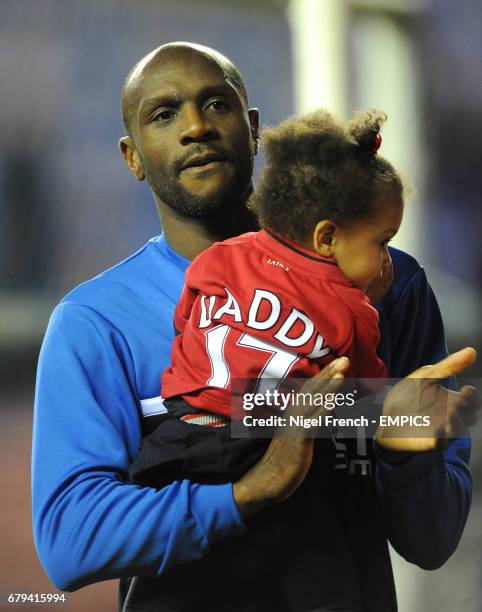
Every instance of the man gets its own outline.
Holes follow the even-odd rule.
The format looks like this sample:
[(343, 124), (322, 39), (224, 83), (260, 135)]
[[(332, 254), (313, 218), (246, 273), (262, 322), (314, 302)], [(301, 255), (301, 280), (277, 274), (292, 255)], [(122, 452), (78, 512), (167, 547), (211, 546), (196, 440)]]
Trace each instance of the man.
[[(71, 292), (54, 311), (41, 352), (38, 371), (33, 448), (33, 515), (36, 546), (45, 569), (56, 586), (71, 591), (98, 580), (136, 576), (126, 599), (128, 581), (123, 581), (124, 610), (155, 610), (155, 577), (172, 567), (200, 559), (215, 542), (228, 539), (246, 530), (243, 520), (292, 495), (300, 487), (313, 459), (313, 439), (275, 437), (263, 459), (235, 484), (203, 485), (185, 481), (174, 483), (162, 489), (140, 488), (127, 482), (128, 467), (139, 450), (141, 436), (153, 430), (163, 409), (159, 393), (160, 374), (168, 363), (173, 336), (172, 315), (189, 261), (210, 244), (253, 227), (243, 203), (251, 190), (251, 175), (258, 137), (258, 110), (249, 108), (242, 78), (234, 65), (221, 54), (201, 46), (180, 43), (162, 46), (141, 60), (128, 75), (123, 93), (123, 115), (127, 134), (119, 144), (131, 172), (139, 180), (147, 179), (152, 189), (164, 232), (128, 259)], [(444, 453), (438, 448), (459, 420), (470, 424), (478, 401), (470, 389), (449, 396), (451, 418), (441, 438), (429, 437), (423, 443), (380, 436), (379, 443), (367, 449), (360, 460), (348, 442), (339, 446), (347, 468), (337, 486), (339, 520), (353, 553), (365, 608), (373, 612), (397, 609), (387, 549), (387, 537), (406, 559), (428, 569), (440, 566), (456, 548), (470, 507), (469, 439), (450, 440)], [(393, 249), (395, 279), (380, 308), (383, 355), (393, 377), (402, 377), (423, 364), (436, 362), (446, 356), (441, 317), (422, 269), (409, 256)], [(474, 352), (467, 348), (425, 371), (427, 377), (445, 378), (462, 370), (474, 361)], [(306, 384), (313, 392), (325, 389), (330, 376), (340, 379), (348, 364), (342, 357)], [(417, 411), (409, 396), (392, 394), (384, 409), (388, 413)], [(223, 610), (248, 609), (249, 602), (230, 599)], [(354, 469), (357, 465), (364, 465), (364, 477)]]

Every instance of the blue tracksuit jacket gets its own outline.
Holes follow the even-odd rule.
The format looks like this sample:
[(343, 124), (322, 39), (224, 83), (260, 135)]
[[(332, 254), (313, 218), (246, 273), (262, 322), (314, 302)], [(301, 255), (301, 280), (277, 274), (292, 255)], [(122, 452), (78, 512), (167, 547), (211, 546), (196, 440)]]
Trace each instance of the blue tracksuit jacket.
[[(161, 574), (168, 566), (200, 558), (213, 542), (242, 532), (245, 528), (233, 500), (231, 484), (209, 485), (180, 481), (159, 490), (139, 487), (126, 482), (129, 465), (139, 452), (141, 436), (156, 425), (156, 416), (162, 409), (159, 397), (160, 374), (170, 361), (170, 348), (174, 335), (173, 312), (183, 284), (183, 276), (189, 261), (174, 251), (161, 234), (125, 261), (69, 292), (53, 312), (40, 354), (35, 404), (32, 466), (33, 526), (38, 555), (53, 583), (60, 589), (74, 590), (95, 581), (144, 574)], [(379, 512), (380, 519), (370, 527), (361, 526), (352, 534), (354, 548), (367, 565), (380, 566), (376, 587), (389, 609), (396, 609), (386, 539), (409, 561), (428, 569), (440, 567), (457, 547), (471, 502), (471, 477), (468, 467), (470, 440), (453, 440), (446, 451), (404, 457), (401, 462), (379, 447), (369, 451), (373, 466), (363, 484), (364, 495)], [(407, 254), (391, 248), (396, 280), (380, 305), (381, 353), (393, 377), (402, 377), (422, 364), (434, 363), (446, 354), (443, 326), (437, 304), (420, 265)], [(370, 603), (375, 587), (367, 577), (367, 609), (376, 610), (377, 602)], [(370, 544), (370, 531), (379, 548)], [(356, 505), (361, 493), (353, 493)], [(359, 532), (365, 535), (357, 542)]]

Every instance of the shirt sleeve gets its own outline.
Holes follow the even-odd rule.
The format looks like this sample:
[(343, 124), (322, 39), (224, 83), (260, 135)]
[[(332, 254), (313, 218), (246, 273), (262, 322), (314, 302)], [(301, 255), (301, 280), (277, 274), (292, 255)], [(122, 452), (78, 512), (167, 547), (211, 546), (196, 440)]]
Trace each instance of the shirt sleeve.
[[(468, 464), (470, 452), (470, 438), (450, 440), (445, 452), (438, 451), (416, 454), (391, 452), (374, 443), (375, 456), (377, 461), (376, 483), (384, 512), (390, 541), (396, 550), (407, 560), (425, 569), (435, 569), (441, 566), (456, 549), (463, 531), (471, 504), (472, 480)], [(428, 283), (423, 269), (418, 268), (399, 295), (395, 306), (387, 318), (392, 343), (391, 360), (391, 377), (402, 378), (421, 365), (435, 363), (447, 355), (443, 325), (437, 301)]]
[(54, 584), (62, 590), (74, 590), (97, 581), (146, 573), (158, 575), (171, 565), (199, 559), (214, 541), (239, 533), (245, 529), (234, 502), (230, 484), (207, 485), (178, 481), (160, 490), (126, 483), (129, 464), (138, 452), (141, 438), (139, 414), (134, 382), (135, 374), (129, 348), (123, 336), (100, 315), (87, 307), (63, 302), (53, 313), (41, 351), (38, 369), (33, 432), (32, 475), (33, 528), (36, 547), (43, 566)]
[[(387, 370), (383, 361), (377, 354), (377, 348), (380, 338), (380, 334), (378, 326), (378, 313), (370, 304), (361, 304), (358, 290), (352, 289), (338, 293), (348, 307), (342, 307), (340, 303), (336, 311), (338, 327), (343, 333), (343, 342), (335, 349), (338, 356), (347, 356), (350, 360), (350, 369), (347, 375), (348, 378), (373, 379), (377, 378), (386, 379), (387, 375)], [(357, 310), (352, 310), (356, 306)]]
[(346, 355), (350, 357), (351, 362), (355, 365), (357, 378), (368, 379), (386, 379), (387, 375), (387, 370), (384, 363), (377, 353), (377, 347), (379, 340), (379, 333), (375, 320), (373, 329), (370, 329), (365, 326), (360, 324), (355, 321), (354, 325), (355, 329), (354, 338), (352, 347), (347, 349)]

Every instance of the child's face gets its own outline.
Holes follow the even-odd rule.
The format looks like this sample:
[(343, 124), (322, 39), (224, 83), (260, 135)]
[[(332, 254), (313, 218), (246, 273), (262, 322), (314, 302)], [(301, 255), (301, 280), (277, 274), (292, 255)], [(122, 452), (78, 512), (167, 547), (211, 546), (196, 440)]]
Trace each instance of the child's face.
[(388, 249), (388, 242), (397, 232), (401, 223), (403, 214), (403, 202), (399, 196), (391, 194), (385, 196), (380, 200), (379, 211), (376, 216), (346, 228), (337, 227), (333, 239), (333, 248), (334, 256), (340, 269), (352, 284), (363, 291), (367, 289), (369, 285), (381, 272), (383, 263), (389, 258)]

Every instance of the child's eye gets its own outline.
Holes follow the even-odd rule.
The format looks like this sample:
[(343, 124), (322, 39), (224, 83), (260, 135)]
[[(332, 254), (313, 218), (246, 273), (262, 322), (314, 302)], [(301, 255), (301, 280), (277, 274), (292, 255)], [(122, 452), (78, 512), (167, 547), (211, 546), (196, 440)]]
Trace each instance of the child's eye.
[(385, 239), (387, 240), (383, 240), (380, 244), (382, 248), (383, 248), (387, 247), (390, 242), (390, 239)]

